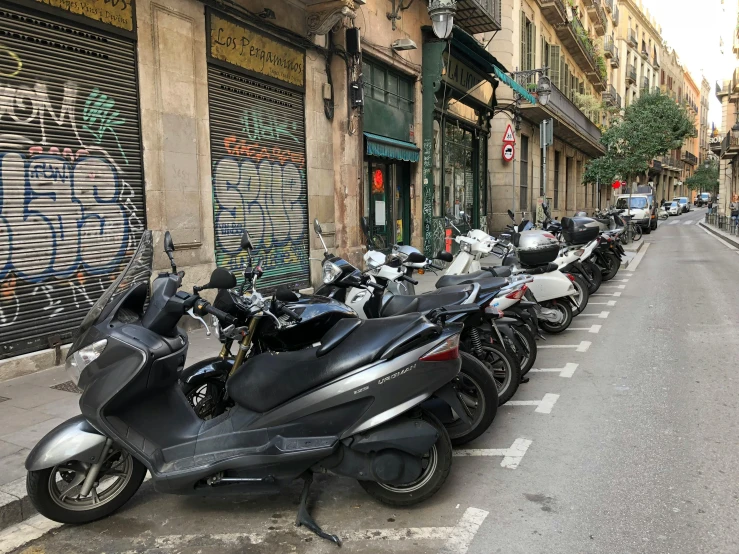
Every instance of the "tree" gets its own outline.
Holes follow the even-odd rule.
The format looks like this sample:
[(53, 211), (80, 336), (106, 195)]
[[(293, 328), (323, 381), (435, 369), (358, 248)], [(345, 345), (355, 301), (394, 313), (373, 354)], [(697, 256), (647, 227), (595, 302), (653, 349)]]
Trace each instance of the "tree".
[(699, 166), (693, 175), (685, 180), (686, 186), (691, 190), (695, 190), (704, 192), (717, 193), (719, 188), (719, 169), (717, 161), (710, 161), (707, 167), (704, 165)]
[(610, 182), (618, 177), (630, 183), (632, 178), (639, 174), (648, 172), (650, 162), (655, 158), (681, 146), (685, 138), (696, 136), (695, 128), (685, 106), (676, 104), (671, 98), (656, 90), (652, 92), (643, 92), (637, 101), (626, 108), (623, 118), (617, 120), (601, 135), (601, 141), (607, 150), (605, 155), (587, 163), (583, 176), (583, 183)]

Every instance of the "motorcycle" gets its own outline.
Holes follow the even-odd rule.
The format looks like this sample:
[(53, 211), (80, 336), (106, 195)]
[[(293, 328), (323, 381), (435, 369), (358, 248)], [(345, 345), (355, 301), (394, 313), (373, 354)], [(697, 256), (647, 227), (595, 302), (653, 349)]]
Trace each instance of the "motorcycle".
[[(320, 537), (341, 545), (339, 537), (324, 532), (308, 513), (307, 503), (313, 472), (324, 471), (355, 479), (375, 499), (396, 506), (409, 506), (427, 500), (442, 487), (452, 464), (452, 447), (445, 426), (420, 406), (432, 396), (457, 397), (451, 383), (460, 370), (459, 343), (462, 325), (446, 320), (478, 310), (470, 306), (443, 307), (427, 317), (415, 313), (374, 321), (345, 319), (332, 327), (320, 346), (275, 355), (269, 352), (249, 358), (229, 380), (228, 389), (235, 406), (218, 419), (206, 423), (197, 417), (179, 387), (178, 372), (186, 360), (188, 335), (176, 325), (185, 314), (215, 316), (225, 327), (236, 326), (236, 319), (205, 301), (194, 289), (192, 294), (180, 290), (183, 272), (160, 272), (147, 296), (152, 269), (153, 243), (151, 231), (145, 231), (132, 260), (84, 317), (66, 360), (66, 368), (81, 391), (81, 414), (52, 429), (31, 451), (26, 461), (28, 494), (37, 512), (57, 522), (83, 524), (111, 515), (134, 495), (148, 471), (157, 490), (174, 494), (210, 494), (275, 492), (296, 479), (304, 480), (296, 521)], [(237, 282), (231, 273), (220, 271), (201, 289), (231, 289)], [(289, 311), (274, 315), (265, 304), (259, 310), (271, 318), (292, 317)], [(175, 249), (170, 241), (165, 247), (169, 254)]]

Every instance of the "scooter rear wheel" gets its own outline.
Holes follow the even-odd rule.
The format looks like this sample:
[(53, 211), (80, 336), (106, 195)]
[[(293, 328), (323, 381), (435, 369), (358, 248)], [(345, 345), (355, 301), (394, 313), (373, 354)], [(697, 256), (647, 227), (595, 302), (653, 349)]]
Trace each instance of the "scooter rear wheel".
[(499, 406), (504, 404), (511, 399), (517, 390), (521, 380), (521, 367), (518, 361), (513, 354), (497, 343), (482, 344), (483, 355), (480, 360), (484, 362), (488, 369), (492, 373), (497, 385), (498, 391)]
[(442, 486), (448, 477), (452, 463), (452, 445), (448, 434), (443, 424), (431, 414), (424, 411), (422, 416), (423, 420), (436, 428), (438, 433), (438, 439), (431, 449), (423, 458), (423, 470), (421, 475), (411, 483), (400, 485), (393, 485), (361, 480), (359, 482), (366, 492), (379, 501), (388, 505), (402, 507), (411, 506), (423, 502), (435, 494)]
[(563, 298), (544, 302), (543, 301), (542, 306), (552, 309), (556, 309), (562, 313), (563, 320), (556, 324), (545, 320), (543, 318), (539, 320), (540, 327), (546, 332), (552, 334), (557, 334), (566, 330), (570, 325), (572, 321), (572, 309), (568, 301)]
[(604, 254), (608, 260), (608, 266), (607, 271), (602, 277), (602, 281), (608, 281), (615, 277), (619, 270), (621, 265), (621, 261), (619, 257), (615, 254), (611, 252), (608, 252)]
[(593, 284), (588, 287), (589, 294), (595, 294), (602, 284), (603, 278), (601, 270), (595, 263), (588, 261), (583, 262), (583, 266), (588, 275), (593, 283)]
[(83, 498), (79, 493), (90, 466), (90, 462), (72, 461), (55, 467), (36, 471), (29, 471), (27, 475), (27, 491), (33, 505), (40, 514), (54, 521), (67, 524), (85, 524), (109, 516), (126, 503), (139, 488), (146, 474), (146, 467), (124, 450), (113, 446), (109, 452), (90, 493)]
[(573, 316), (580, 314), (586, 307), (588, 303), (590, 294), (588, 288), (587, 283), (583, 277), (577, 274), (573, 274), (574, 280), (573, 284), (578, 292), (578, 295), (574, 298), (576, 306), (573, 309)]

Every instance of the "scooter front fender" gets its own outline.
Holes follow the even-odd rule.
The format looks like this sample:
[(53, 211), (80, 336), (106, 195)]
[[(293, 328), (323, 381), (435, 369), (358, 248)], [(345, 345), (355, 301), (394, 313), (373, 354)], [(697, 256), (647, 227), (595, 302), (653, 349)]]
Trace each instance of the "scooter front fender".
[(233, 359), (223, 359), (219, 357), (205, 359), (182, 370), (180, 377), (180, 382), (184, 384), (194, 384), (201, 381), (215, 378), (223, 380), (225, 382), (233, 366)]
[(89, 463), (98, 462), (103, 453), (106, 437), (96, 430), (83, 416), (79, 415), (66, 421), (52, 430), (43, 437), (30, 452), (25, 463), (26, 471), (37, 471), (47, 469), (74, 460)]

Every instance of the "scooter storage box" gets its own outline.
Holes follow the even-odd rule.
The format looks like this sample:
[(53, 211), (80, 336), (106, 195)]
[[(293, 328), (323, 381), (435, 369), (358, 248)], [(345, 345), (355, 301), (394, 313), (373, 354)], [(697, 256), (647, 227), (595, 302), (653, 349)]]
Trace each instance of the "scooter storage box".
[(519, 233), (517, 248), (518, 259), (523, 266), (531, 267), (549, 264), (555, 260), (558, 256), (561, 245), (554, 235), (546, 231), (531, 230)]
[(599, 222), (589, 217), (564, 217), (562, 220), (562, 235), (565, 241), (569, 244), (585, 244), (595, 239), (601, 231)]

